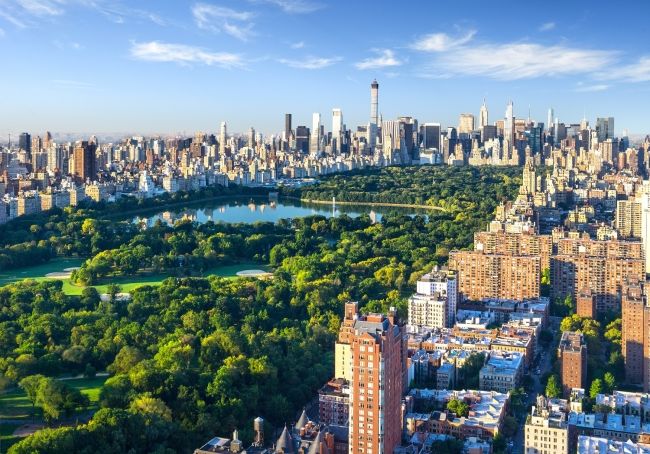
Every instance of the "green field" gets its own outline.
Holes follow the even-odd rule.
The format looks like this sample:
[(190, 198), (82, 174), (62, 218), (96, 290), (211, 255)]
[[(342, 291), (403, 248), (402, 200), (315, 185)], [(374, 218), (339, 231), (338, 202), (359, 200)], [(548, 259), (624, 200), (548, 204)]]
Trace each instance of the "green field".
[(84, 260), (77, 258), (63, 258), (61, 259), (54, 259), (44, 264), (7, 271), (8, 270), (0, 271), (0, 286), (25, 279), (43, 279), (47, 273), (63, 271), (66, 268), (81, 266)]
[[(62, 271), (66, 268), (79, 266), (83, 263), (83, 259), (55, 259), (45, 264), (11, 271), (0, 272), (0, 286), (26, 279), (33, 279), (38, 281), (49, 280), (45, 275), (49, 273)], [(120, 286), (122, 292), (128, 292), (145, 285), (158, 285), (169, 276), (167, 274), (155, 274), (113, 278), (101, 284), (93, 286), (101, 293), (107, 293), (109, 284), (116, 284)], [(220, 277), (235, 278), (237, 272), (249, 269), (271, 270), (268, 266), (255, 263), (241, 263), (232, 265), (225, 265), (212, 268), (203, 273), (203, 276), (215, 275)], [(73, 284), (69, 279), (61, 279), (63, 283), (63, 291), (69, 295), (81, 295), (85, 287)]]
[[(24, 420), (28, 423), (31, 419), (31, 403), (24, 392), (20, 387), (0, 395), (0, 421), (9, 419), (14, 420)], [(103, 385), (107, 378), (106, 376), (89, 379), (85, 378), (79, 378), (61, 379), (66, 385), (88, 395), (90, 402), (89, 410), (95, 410), (98, 408), (99, 394)], [(40, 411), (36, 408), (36, 420), (40, 419)]]
[[(4, 452), (10, 446), (18, 441), (19, 437), (13, 437), (13, 432), (23, 424), (31, 423), (32, 419), (31, 414), (32, 408), (31, 403), (22, 389), (18, 388), (6, 393), (0, 394), (0, 445), (2, 449), (0, 452)], [(106, 376), (89, 379), (85, 378), (78, 378), (64, 379), (65, 384), (80, 391), (88, 396), (90, 401), (88, 411), (96, 411), (98, 408), (99, 396), (102, 387), (107, 378)], [(34, 420), (37, 424), (42, 423), (40, 410), (36, 407)]]

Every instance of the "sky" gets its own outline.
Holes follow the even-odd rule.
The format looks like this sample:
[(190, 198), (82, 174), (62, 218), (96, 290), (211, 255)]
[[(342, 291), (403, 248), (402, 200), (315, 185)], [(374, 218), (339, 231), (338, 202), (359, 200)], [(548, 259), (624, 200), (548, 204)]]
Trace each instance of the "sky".
[(614, 116), (617, 135), (626, 129), (632, 134), (650, 133), (650, 39), (644, 36), (650, 11), (650, 1), (533, 2), (511, 1), (345, 0), (0, 0), (0, 50), (4, 63), (0, 72), (0, 137), (25, 131), (41, 135), (44, 131), (89, 133), (192, 134), (197, 131), (218, 132), (220, 122), (227, 121), (229, 132), (244, 132), (251, 126), (268, 136), (284, 129), (284, 113), (293, 113), (293, 125), (311, 125), (312, 112), (320, 112), (327, 131), (331, 129), (331, 109), (341, 107), (345, 124), (352, 129), (369, 121), (369, 84), (375, 77), (379, 83), (379, 110), (385, 120), (410, 115), (422, 122), (438, 122), (445, 126), (457, 126), (460, 112), (477, 113), (485, 97), (491, 122), (503, 117), (508, 100), (513, 100), (515, 115), (545, 122), (548, 108), (553, 107), (560, 122), (580, 122), (584, 114), (593, 126), (597, 116)]

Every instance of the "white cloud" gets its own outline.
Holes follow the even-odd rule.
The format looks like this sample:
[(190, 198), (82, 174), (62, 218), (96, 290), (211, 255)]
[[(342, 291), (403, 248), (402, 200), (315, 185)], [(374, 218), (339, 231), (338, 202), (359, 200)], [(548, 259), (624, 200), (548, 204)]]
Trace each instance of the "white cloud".
[(77, 88), (92, 88), (96, 86), (91, 83), (81, 81), (61, 79), (57, 79), (55, 80), (50, 80), (53, 84), (64, 87)]
[(393, 51), (389, 49), (385, 49), (381, 50), (378, 49), (374, 51), (378, 54), (376, 57), (370, 57), (363, 60), (355, 64), (355, 67), (360, 70), (384, 68), (398, 66), (402, 64), (402, 62), (396, 58)]
[(312, 70), (317, 69), (321, 69), (332, 65), (343, 60), (339, 57), (331, 57), (327, 58), (323, 57), (307, 57), (303, 59), (283, 59), (277, 60), (281, 63), (285, 64), (290, 67), (298, 69), (308, 69)]
[(247, 41), (250, 37), (254, 35), (253, 28), (254, 24), (250, 22), (254, 15), (250, 12), (242, 11), (237, 11), (230, 8), (203, 3), (197, 3), (191, 8), (197, 27), (214, 32), (223, 32), (243, 41)]
[(554, 22), (547, 22), (542, 24), (541, 24), (538, 30), (542, 32), (549, 31), (555, 29), (556, 25), (556, 23)]
[(221, 52), (213, 52), (197, 47), (180, 44), (165, 43), (156, 41), (141, 43), (133, 43), (131, 49), (131, 56), (136, 59), (145, 61), (160, 62), (172, 62), (184, 65), (197, 64), (213, 65), (225, 68), (242, 67), (243, 63), (241, 56), (236, 54)]
[(248, 0), (253, 3), (261, 3), (270, 4), (278, 7), (286, 13), (293, 14), (301, 14), (310, 13), (323, 8), (322, 4), (305, 0)]
[(301, 49), (305, 47), (305, 45), (304, 41), (299, 41), (301, 42), (296, 42), (291, 44), (290, 47), (293, 49)]
[(619, 80), (629, 82), (646, 82), (650, 81), (650, 56), (642, 56), (637, 62), (630, 64), (619, 66), (612, 66), (598, 73), (596, 77), (603, 80)]
[(61, 7), (62, 2), (57, 0), (56, 1), (46, 0), (16, 0), (18, 4), (28, 13), (37, 16), (57, 16), (61, 15), (65, 12)]
[(609, 87), (609, 85), (603, 84), (587, 85), (581, 84), (579, 83), (577, 88), (574, 90), (577, 92), (595, 92), (607, 90)]
[(561, 46), (545, 46), (537, 44), (488, 44), (460, 47), (451, 52), (442, 54), (431, 66), (437, 71), (459, 75), (485, 76), (496, 79), (507, 80), (589, 73), (601, 70), (613, 62), (617, 53), (610, 51), (593, 50), (573, 48)]
[(415, 50), (430, 52), (446, 52), (470, 42), (476, 33), (474, 30), (470, 30), (464, 35), (460, 37), (452, 37), (444, 33), (438, 33), (425, 35), (414, 42), (410, 47)]

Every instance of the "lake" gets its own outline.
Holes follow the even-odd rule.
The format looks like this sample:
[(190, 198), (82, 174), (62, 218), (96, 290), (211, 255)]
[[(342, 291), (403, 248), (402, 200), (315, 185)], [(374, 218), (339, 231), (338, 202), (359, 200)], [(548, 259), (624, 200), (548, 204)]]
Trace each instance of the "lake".
[(159, 220), (170, 225), (181, 219), (188, 219), (196, 222), (203, 223), (210, 221), (232, 223), (276, 222), (281, 219), (302, 217), (314, 215), (322, 215), (328, 217), (346, 214), (351, 217), (355, 217), (365, 214), (369, 215), (373, 221), (378, 222), (386, 213), (397, 213), (409, 215), (419, 214), (426, 215), (428, 210), (421, 209), (377, 206), (361, 206), (349, 205), (315, 204), (306, 203), (295, 200), (282, 199), (281, 201), (271, 201), (261, 198), (251, 199), (216, 200), (195, 205), (191, 207), (174, 208), (133, 218), (133, 222), (149, 227), (153, 225)]

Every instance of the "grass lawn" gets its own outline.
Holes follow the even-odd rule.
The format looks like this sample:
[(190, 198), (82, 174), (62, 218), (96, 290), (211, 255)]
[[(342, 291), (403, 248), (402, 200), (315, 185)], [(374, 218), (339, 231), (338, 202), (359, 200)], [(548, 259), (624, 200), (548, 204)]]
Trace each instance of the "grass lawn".
[(12, 424), (4, 424), (0, 423), (0, 452), (5, 452), (12, 445), (21, 439), (18, 437), (14, 437), (13, 434), (15, 430), (20, 426)]
[[(25, 420), (26, 423), (31, 421), (31, 403), (22, 389), (18, 388), (9, 392), (0, 395), (0, 423), (5, 419), (12, 419)], [(96, 410), (98, 406), (99, 395), (102, 387), (107, 378), (106, 376), (103, 376), (90, 379), (84, 378), (78, 378), (62, 379), (63, 383), (70, 387), (78, 390), (89, 397), (90, 403), (89, 410)], [(38, 423), (40, 416), (40, 410), (36, 408), (36, 420)]]
[(89, 410), (96, 410), (98, 406), (99, 397), (102, 386), (108, 377), (103, 376), (90, 379), (84, 378), (75, 378), (63, 381), (70, 387), (78, 390), (82, 393), (87, 395), (90, 401)]
[[(16, 419), (25, 420), (27, 423), (30, 419), (32, 406), (26, 395), (22, 389), (18, 388), (14, 390), (0, 395), (0, 422), (4, 419)], [(37, 409), (37, 415), (39, 412)]]
[[(55, 259), (45, 264), (6, 272), (0, 272), (0, 286), (25, 279), (33, 279), (39, 281), (51, 280), (44, 276), (48, 273), (62, 271), (66, 268), (79, 266), (83, 263), (83, 259)], [(121, 291), (127, 293), (145, 285), (160, 285), (168, 276), (167, 274), (155, 274), (113, 278), (109, 280), (105, 279), (106, 283), (93, 286), (101, 293), (108, 293), (108, 284), (116, 284), (121, 287)], [(250, 269), (259, 269), (271, 271), (267, 265), (249, 262), (231, 265), (218, 266), (204, 271), (203, 276), (214, 275), (227, 278), (235, 278), (237, 272)], [(85, 287), (73, 284), (69, 279), (61, 279), (64, 293), (71, 295), (81, 295)]]
[(58, 259), (54, 259), (46, 263), (39, 265), (11, 270), (0, 271), (0, 286), (25, 279), (36, 279), (43, 278), (47, 273), (62, 271), (66, 268), (81, 266), (84, 260), (76, 258), (62, 258)]

